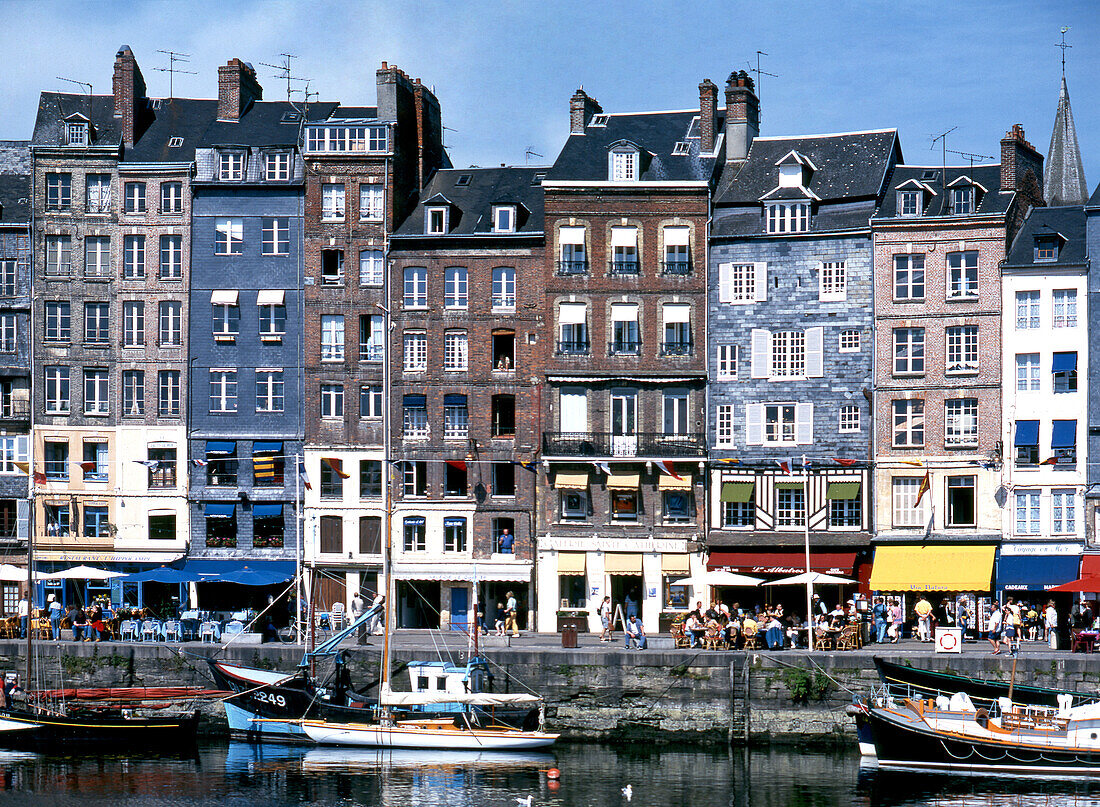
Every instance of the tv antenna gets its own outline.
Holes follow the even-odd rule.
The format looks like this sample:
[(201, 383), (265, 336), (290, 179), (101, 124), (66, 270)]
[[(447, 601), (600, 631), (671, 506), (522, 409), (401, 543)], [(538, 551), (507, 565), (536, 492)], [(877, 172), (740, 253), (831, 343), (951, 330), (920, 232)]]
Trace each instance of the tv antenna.
[(995, 159), (990, 156), (961, 151), (951, 150), (945, 150), (949, 153), (955, 154), (970, 160), (970, 168), (972, 169), (976, 160), (981, 161)]
[(278, 79), (285, 79), (287, 83), (287, 100), (290, 101), (293, 80), (303, 81), (305, 79), (295, 79), (292, 75), (291, 60), (298, 57), (296, 55), (287, 53), (278, 54), (283, 57), (283, 63), (279, 64), (261, 63), (260, 64), (271, 68), (280, 71), (275, 77)]
[(167, 68), (163, 67), (155, 67), (154, 70), (161, 72), (168, 72), (170, 77), (170, 85), (169, 98), (174, 98), (174, 76), (176, 73), (187, 74), (197, 74), (197, 71), (191, 71), (180, 69), (175, 66), (177, 62), (185, 64), (190, 62), (191, 55), (189, 54), (167, 50), (159, 50), (156, 52), (169, 55), (169, 65)]
[(55, 76), (56, 79), (78, 85), (83, 88), (87, 88), (86, 91), (89, 96), (92, 94), (92, 85), (93, 84), (59, 76)]
[(760, 57), (770, 55), (765, 52), (758, 50), (756, 52), (756, 68), (749, 67), (750, 71), (756, 74), (756, 93), (758, 100), (761, 96), (762, 76), (765, 75), (772, 77), (780, 77), (776, 74), (761, 70)]
[(946, 194), (946, 181), (945, 177), (946, 171), (946, 155), (947, 151), (946, 147), (947, 137), (959, 127), (955, 126), (939, 135), (931, 135), (930, 151), (936, 145), (937, 141), (942, 141), (943, 157), (941, 177), (941, 191)]
[(1065, 43), (1065, 36), (1069, 29), (1066, 25), (1061, 28), (1061, 43), (1055, 45), (1060, 48), (1062, 52), (1061, 62), (1062, 70), (1062, 78), (1065, 79), (1065, 50), (1073, 46)]
[(535, 151), (529, 146), (525, 152), (525, 164), (529, 164), (531, 157), (541, 157), (545, 156)]

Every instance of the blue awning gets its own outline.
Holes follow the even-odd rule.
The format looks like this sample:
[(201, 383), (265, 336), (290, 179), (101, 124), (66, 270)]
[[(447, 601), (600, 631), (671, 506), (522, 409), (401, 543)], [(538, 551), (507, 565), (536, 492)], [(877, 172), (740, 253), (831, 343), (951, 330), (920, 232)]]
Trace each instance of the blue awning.
[(406, 394), (403, 398), (403, 405), (407, 408), (426, 408), (426, 396), (417, 394)]
[(998, 560), (996, 576), (996, 588), (1003, 591), (1043, 591), (1058, 585), (1077, 579), (1081, 555), (1076, 554), (1060, 555), (1029, 555), (1002, 555)]
[(208, 440), (206, 443), (206, 455), (217, 454), (234, 454), (236, 449), (236, 445), (235, 441), (222, 441)]
[(447, 394), (444, 398), (444, 406), (465, 406), (467, 403), (467, 396), (459, 394)]
[(166, 567), (160, 567), (129, 575), (121, 579), (129, 583), (147, 582), (170, 583), (181, 583), (196, 582), (202, 579), (197, 573)]
[(295, 561), (287, 561), (190, 559), (184, 564), (183, 573), (194, 575), (199, 582), (227, 582), (248, 585), (270, 585), (292, 579), (296, 572)]
[(1074, 447), (1076, 444), (1076, 430), (1077, 424), (1076, 420), (1054, 420), (1053, 425), (1051, 445), (1052, 449)]
[(283, 443), (275, 441), (256, 441), (253, 445), (253, 453), (270, 453), (281, 454), (283, 449)]
[(235, 504), (231, 503), (213, 502), (205, 503), (204, 512), (207, 517), (221, 517), (230, 518), (235, 516)]
[(268, 518), (281, 517), (283, 512), (283, 504), (278, 504), (265, 503), (263, 504), (253, 504), (253, 518)]
[(1075, 371), (1077, 368), (1077, 352), (1057, 352), (1053, 354), (1052, 372), (1057, 373)]
[(1039, 420), (1021, 420), (1016, 422), (1015, 441), (1015, 446), (1037, 446), (1039, 443)]

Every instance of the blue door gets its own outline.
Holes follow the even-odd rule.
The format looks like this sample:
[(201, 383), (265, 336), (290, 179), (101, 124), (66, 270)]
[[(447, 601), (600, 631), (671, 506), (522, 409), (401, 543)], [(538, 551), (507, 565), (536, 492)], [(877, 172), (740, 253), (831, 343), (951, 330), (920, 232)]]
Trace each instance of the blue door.
[(452, 630), (466, 631), (469, 627), (468, 605), (469, 601), (469, 590), (465, 587), (451, 587), (451, 607), (450, 611), (451, 615), (450, 624)]

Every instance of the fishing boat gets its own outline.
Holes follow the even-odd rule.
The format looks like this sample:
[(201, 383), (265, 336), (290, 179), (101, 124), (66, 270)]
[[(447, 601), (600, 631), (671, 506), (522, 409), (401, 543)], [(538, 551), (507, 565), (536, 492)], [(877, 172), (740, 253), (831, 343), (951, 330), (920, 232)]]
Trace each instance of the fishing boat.
[(965, 692), (930, 699), (916, 695), (898, 698), (885, 687), (849, 708), (856, 717), (861, 753), (875, 757), (878, 768), (904, 770), (932, 770), (969, 775), (1002, 775), (1056, 777), (1092, 776), (1100, 773), (1100, 703), (1073, 704), (1073, 695), (1062, 694), (1057, 707), (1021, 704), (1004, 697), (998, 699), (988, 708), (977, 707)]

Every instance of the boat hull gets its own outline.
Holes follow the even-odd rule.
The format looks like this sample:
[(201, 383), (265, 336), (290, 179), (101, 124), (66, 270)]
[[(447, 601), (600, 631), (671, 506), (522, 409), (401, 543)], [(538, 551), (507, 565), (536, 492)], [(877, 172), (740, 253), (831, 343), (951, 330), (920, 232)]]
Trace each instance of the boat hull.
[[(950, 696), (958, 692), (966, 692), (977, 706), (987, 706), (1000, 698), (1009, 696), (1009, 682), (974, 678), (945, 672), (908, 667), (875, 656), (874, 660), (883, 684), (892, 687), (908, 687), (925, 693)], [(1058, 707), (1057, 697), (1067, 691), (1017, 683), (1013, 686), (1012, 699), (1015, 703), (1032, 706)], [(1097, 694), (1070, 692), (1077, 703), (1097, 700)]]
[(0, 709), (0, 747), (13, 748), (38, 748), (63, 746), (75, 743), (97, 743), (109, 748), (177, 748), (195, 743), (198, 719), (196, 714), (167, 718), (129, 718), (99, 715), (79, 716), (38, 715), (11, 709)]
[(528, 750), (551, 747), (559, 735), (537, 732), (428, 728), (396, 725), (392, 726), (377, 724), (342, 724), (317, 721), (302, 721), (302, 727), (307, 736), (317, 744), (380, 748), (403, 748), (429, 750), (500, 751)]

